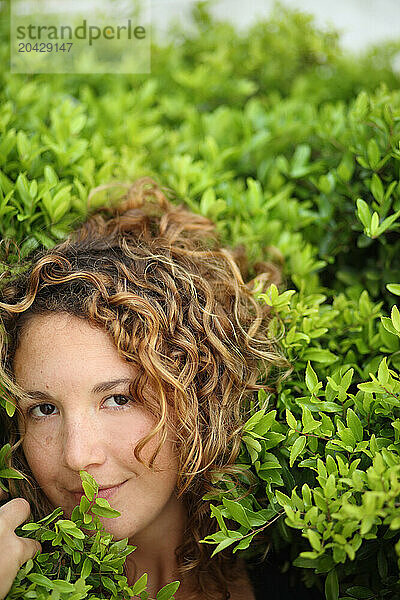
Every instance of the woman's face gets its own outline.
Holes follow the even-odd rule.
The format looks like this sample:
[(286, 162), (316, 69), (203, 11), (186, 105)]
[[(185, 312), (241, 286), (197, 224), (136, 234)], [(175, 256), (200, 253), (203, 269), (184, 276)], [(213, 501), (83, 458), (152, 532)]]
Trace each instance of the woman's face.
[[(121, 513), (120, 517), (111, 519), (101, 518), (103, 525), (118, 540), (149, 529), (157, 530), (163, 519), (171, 520), (182, 508), (174, 493), (178, 464), (172, 439), (167, 440), (154, 463), (161, 471), (152, 472), (138, 462), (133, 453), (136, 443), (151, 430), (155, 422), (145, 408), (129, 396), (129, 382), (132, 378), (133, 366), (120, 357), (112, 341), (105, 331), (93, 327), (87, 322), (64, 313), (46, 315), (34, 316), (25, 326), (14, 360), (14, 372), (18, 384), (31, 395), (32, 401), (19, 405), (26, 417), (26, 434), (23, 444), (25, 456), (36, 480), (54, 507), (61, 506), (68, 517), (80, 498), (73, 493), (81, 488), (80, 470), (85, 470), (93, 476), (101, 487), (121, 486), (108, 498), (110, 505)], [(157, 445), (157, 436), (145, 446), (141, 456), (145, 460), (152, 455)]]

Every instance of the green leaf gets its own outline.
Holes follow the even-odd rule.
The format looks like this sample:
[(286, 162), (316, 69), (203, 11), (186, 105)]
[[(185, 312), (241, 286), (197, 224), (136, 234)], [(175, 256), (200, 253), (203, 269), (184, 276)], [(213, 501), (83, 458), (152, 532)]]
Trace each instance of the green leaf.
[(75, 529), (68, 529), (67, 532), (69, 536), (79, 539), (83, 539), (85, 538), (85, 534), (79, 529), (77, 528)]
[(395, 304), (392, 308), (391, 313), (391, 317), (392, 323), (394, 327), (397, 332), (400, 332), (400, 314), (398, 309), (396, 305)]
[(54, 580), (53, 579), (53, 583), (54, 589), (55, 589), (61, 593), (67, 593), (74, 592), (75, 590), (75, 586), (71, 583), (58, 579)]
[(59, 520), (57, 523), (57, 524), (61, 529), (70, 530), (75, 530), (77, 527), (75, 523), (73, 521), (69, 520)]
[(159, 591), (156, 596), (156, 600), (168, 600), (173, 597), (173, 596), (178, 589), (180, 585), (180, 581), (173, 581), (175, 582), (171, 582), (159, 590)]
[(105, 508), (111, 508), (109, 503), (107, 499), (100, 497), (96, 497), (95, 502), (94, 504)]
[(92, 484), (86, 481), (82, 481), (82, 486), (86, 496), (90, 502), (92, 502), (94, 498), (96, 490), (95, 489)]
[(379, 552), (378, 550), (377, 561), (378, 571), (380, 576), (383, 580), (387, 578), (388, 572), (388, 566), (389, 568), (388, 562), (384, 548), (380, 548)]
[(384, 198), (384, 190), (381, 179), (379, 177), (375, 172), (372, 177), (371, 184), (371, 191), (375, 199), (380, 205), (383, 200)]
[(325, 590), (326, 600), (338, 600), (339, 596), (339, 585), (338, 580), (337, 573), (335, 569), (334, 569), (329, 572), (325, 581)]
[(399, 332), (397, 331), (393, 325), (392, 320), (386, 317), (380, 317), (381, 321), (382, 324), (385, 329), (392, 334), (398, 336), (400, 336)]
[[(353, 105), (352, 109), (352, 113), (359, 121), (363, 121), (366, 117), (369, 111), (369, 103), (370, 103), (368, 95), (364, 89), (358, 95)], [(326, 600), (331, 600), (330, 598)]]
[(216, 554), (232, 544), (237, 540), (233, 538), (226, 538), (218, 544), (211, 555), (211, 557), (215, 556)]
[(17, 146), (18, 152), (22, 160), (27, 158), (31, 148), (31, 145), (24, 131), (20, 130), (17, 135)]
[(100, 507), (95, 505), (91, 507), (91, 512), (102, 517), (112, 518), (117, 517), (121, 515), (121, 513), (111, 508)]
[(320, 536), (317, 532), (311, 529), (308, 529), (306, 533), (307, 536), (313, 549), (319, 552), (322, 548)]
[(43, 575), (38, 573), (31, 573), (27, 575), (27, 580), (28, 578), (32, 582), (47, 588), (48, 589), (53, 589), (54, 587), (53, 583), (50, 579)]
[(361, 586), (353, 586), (349, 588), (348, 587), (347, 592), (354, 598), (356, 598), (361, 600), (374, 599), (375, 595), (375, 593), (371, 590), (365, 587)]
[(84, 513), (83, 517), (83, 521), (85, 525), (87, 525), (92, 522), (93, 518), (92, 514)]
[(11, 453), (11, 445), (8, 443), (1, 448), (0, 453), (0, 465), (4, 465), (5, 462)]
[(43, 525), (47, 525), (54, 521), (60, 516), (64, 513), (61, 507), (57, 507), (54, 511), (45, 517), (39, 520), (38, 519), (38, 523), (43, 523)]
[(351, 178), (354, 171), (353, 159), (353, 155), (345, 155), (340, 163), (337, 168), (337, 173), (340, 179), (346, 182), (349, 182)]
[(265, 413), (265, 411), (263, 410), (259, 410), (261, 411), (258, 411), (253, 415), (250, 418), (245, 424), (243, 430), (246, 431), (251, 431), (255, 426), (263, 417)]
[(378, 380), (382, 385), (386, 385), (389, 381), (390, 376), (388, 367), (387, 366), (386, 361), (386, 357), (384, 357), (384, 358), (381, 362), (378, 369)]
[(396, 295), (399, 295), (400, 297), (400, 284), (387, 284), (386, 287), (390, 292)]
[(311, 411), (305, 406), (302, 406), (302, 410), (303, 412), (302, 416), (303, 430), (304, 433), (309, 433), (313, 431), (319, 427), (320, 426), (320, 422), (315, 420), (312, 415)]
[(275, 494), (277, 502), (283, 507), (288, 507), (292, 508), (294, 505), (293, 506), (293, 501), (285, 494), (279, 490), (275, 490)]
[(237, 550), (243, 550), (248, 548), (253, 539), (256, 534), (255, 532), (253, 535), (249, 535), (241, 540), (234, 548), (233, 551), (234, 554)]
[(231, 516), (227, 518), (232, 518), (240, 524), (250, 529), (251, 528), (251, 524), (247, 516), (243, 507), (239, 502), (235, 502), (230, 500), (224, 497), (222, 500), (224, 506), (228, 509)]
[(101, 582), (103, 586), (114, 594), (116, 595), (117, 593), (117, 589), (115, 584), (112, 580), (111, 578), (104, 576), (101, 577)]
[(24, 207), (30, 210), (32, 203), (32, 199), (30, 195), (29, 190), (28, 183), (26, 177), (21, 172), (17, 179), (16, 183), (16, 187), (19, 193), (21, 199), (24, 205)]
[(226, 535), (228, 535), (227, 528), (224, 521), (222, 514), (220, 510), (216, 505), (210, 504), (211, 516), (215, 517), (222, 532)]
[(27, 531), (34, 531), (40, 529), (40, 525), (32, 522), (33, 523), (27, 523), (21, 527), (22, 530)]
[(253, 436), (257, 435), (264, 436), (270, 430), (274, 423), (277, 412), (276, 410), (271, 410), (261, 418), (258, 422), (253, 428), (251, 434)]
[(86, 513), (90, 506), (90, 503), (86, 496), (82, 495), (79, 506), (82, 513)]
[(340, 388), (347, 391), (351, 383), (354, 372), (354, 369), (349, 369), (343, 376), (340, 384)]
[(379, 393), (383, 393), (384, 391), (383, 387), (373, 382), (365, 382), (367, 383), (358, 384), (357, 387), (361, 390), (365, 392)]
[(304, 449), (306, 444), (306, 437), (304, 436), (299, 436), (301, 437), (297, 438), (295, 442), (294, 442), (290, 452), (290, 467), (292, 467), (294, 463), (294, 462)]
[(371, 214), (367, 203), (363, 200), (359, 198), (357, 200), (357, 211), (358, 217), (361, 222), (366, 230), (370, 230), (371, 218)]
[(375, 139), (371, 138), (368, 143), (367, 147), (367, 151), (369, 162), (370, 165), (372, 169), (375, 169), (379, 162), (380, 158), (380, 152), (377, 144)]
[(310, 362), (308, 361), (306, 369), (306, 373), (305, 378), (306, 385), (310, 392), (312, 393), (313, 391), (316, 387), (318, 383), (318, 378), (312, 367)]
[(291, 429), (297, 429), (297, 423), (296, 419), (289, 409), (286, 409), (286, 420), (288, 424)]
[(306, 350), (303, 354), (302, 358), (306, 360), (327, 364), (331, 364), (339, 359), (336, 356), (328, 350), (321, 349), (317, 348), (312, 348)]
[(277, 288), (275, 284), (271, 284), (266, 291), (266, 292), (258, 295), (258, 298), (263, 299), (264, 299), (266, 303), (270, 306), (274, 306), (277, 301), (278, 301), (279, 293)]
[(132, 588), (132, 593), (134, 596), (139, 594), (146, 589), (148, 576), (145, 572), (135, 583)]
[[(9, 417), (11, 417), (15, 414), (16, 407), (15, 403), (11, 401), (5, 395), (2, 398), (0, 395), (0, 401), (2, 406), (5, 407), (7, 413)], [(3, 393), (4, 394), (4, 390)]]
[(93, 564), (91, 560), (87, 557), (88, 558), (85, 558), (81, 571), (80, 577), (84, 579), (86, 579), (90, 574), (92, 570)]
[(354, 436), (357, 441), (363, 441), (363, 428), (360, 420), (353, 410), (350, 407), (347, 411), (346, 417), (347, 425), (351, 430)]
[(379, 216), (377, 212), (374, 212), (371, 219), (370, 230), (370, 234), (372, 237), (376, 237), (378, 235), (379, 221)]
[(242, 436), (242, 440), (248, 447), (249, 445), (252, 449), (253, 447), (256, 452), (261, 452), (262, 448), (260, 442), (254, 438), (248, 435)]
[[(379, 226), (373, 235), (376, 237), (380, 235), (384, 232), (397, 220), (400, 215), (400, 210), (386, 218)], [(372, 229), (371, 227), (371, 231), (372, 233)]]
[(21, 479), (24, 477), (21, 475), (15, 470), (11, 468), (4, 468), (0, 470), (0, 476), (1, 478), (14, 479)]
[(90, 484), (96, 491), (97, 494), (98, 490), (98, 485), (96, 481), (87, 471), (81, 470), (79, 472), (82, 482), (86, 482)]
[(52, 167), (51, 165), (46, 165), (44, 168), (44, 173), (46, 181), (50, 184), (51, 188), (57, 185), (59, 181), (56, 173)]

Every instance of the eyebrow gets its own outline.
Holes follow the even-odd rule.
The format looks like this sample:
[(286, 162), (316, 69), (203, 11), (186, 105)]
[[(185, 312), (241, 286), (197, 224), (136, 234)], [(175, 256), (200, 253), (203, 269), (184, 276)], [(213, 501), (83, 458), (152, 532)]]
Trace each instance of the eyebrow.
[[(91, 391), (92, 394), (100, 394), (98, 393), (109, 391), (115, 388), (119, 385), (124, 384), (131, 383), (132, 380), (129, 378), (121, 378), (113, 380), (99, 383), (94, 386)], [(53, 399), (51, 395), (46, 392), (41, 391), (37, 390), (31, 391), (25, 391), (26, 395), (33, 399), (44, 400)]]

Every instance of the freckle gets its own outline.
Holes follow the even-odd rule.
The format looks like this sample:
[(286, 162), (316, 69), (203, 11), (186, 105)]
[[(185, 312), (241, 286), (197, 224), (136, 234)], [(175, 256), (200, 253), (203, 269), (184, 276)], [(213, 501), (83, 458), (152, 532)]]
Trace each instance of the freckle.
[(46, 444), (49, 445), (50, 445), (50, 444), (52, 440), (52, 436), (47, 436), (45, 442), (46, 440)]

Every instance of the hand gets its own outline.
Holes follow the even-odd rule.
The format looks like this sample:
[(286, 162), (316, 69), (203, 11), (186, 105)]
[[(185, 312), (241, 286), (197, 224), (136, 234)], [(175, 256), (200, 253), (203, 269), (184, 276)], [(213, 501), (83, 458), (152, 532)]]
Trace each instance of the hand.
[[(32, 539), (19, 537), (15, 534), (14, 530), (30, 517), (30, 505), (24, 498), (14, 498), (0, 507), (0, 600), (4, 599), (8, 593), (19, 570), (25, 562), (34, 557), (37, 552), (42, 550), (41, 544), (37, 541)], [(0, 490), (0, 501), (4, 500), (7, 495), (4, 491)]]

